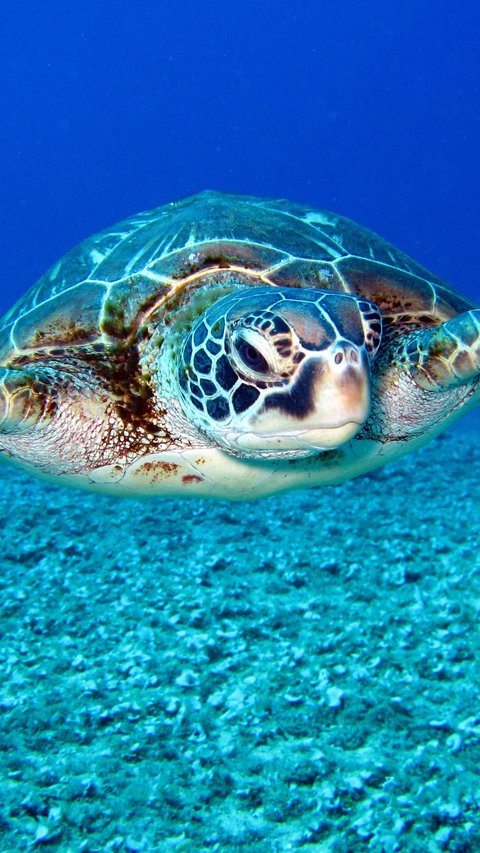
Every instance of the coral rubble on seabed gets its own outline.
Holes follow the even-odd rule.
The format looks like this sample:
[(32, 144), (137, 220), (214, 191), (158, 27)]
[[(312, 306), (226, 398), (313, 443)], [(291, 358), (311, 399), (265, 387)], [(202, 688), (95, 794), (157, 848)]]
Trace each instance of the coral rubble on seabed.
[(470, 853), (480, 849), (480, 704), (478, 659), (480, 651), (480, 445), (475, 432), (457, 428), (424, 450), (372, 475), (337, 487), (293, 493), (246, 505), (180, 500), (121, 501), (48, 486), (6, 466), (1, 467), (0, 522), (2, 526), (0, 650), (0, 850), (11, 852), (35, 849), (70, 851), (264, 851), (313, 850), (329, 853), (415, 851)]

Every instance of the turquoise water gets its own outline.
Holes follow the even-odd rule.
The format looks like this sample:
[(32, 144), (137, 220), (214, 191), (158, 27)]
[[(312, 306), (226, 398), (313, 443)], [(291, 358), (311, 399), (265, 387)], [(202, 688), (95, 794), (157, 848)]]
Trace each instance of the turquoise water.
[(2, 586), (0, 721), (1, 850), (122, 851), (310, 851), (477, 851), (480, 845), (478, 665), (480, 603), (478, 445), (474, 415), (422, 451), (376, 473), (341, 486), (300, 492), (246, 505), (160, 499), (142, 502), (104, 498), (46, 485), (7, 466), (1, 466)]
[[(45, 850), (63, 853), (317, 852), (322, 853), (476, 853), (480, 850), (479, 557), (479, 415), (474, 412), (425, 449), (367, 477), (336, 487), (296, 492), (249, 504), (158, 499), (143, 502), (111, 499), (50, 486), (6, 465), (0, 466), (0, 852)], [(374, 230), (479, 303), (477, 271), (480, 125), (478, 105), (480, 7), (474, 0), (381, 2), (294, 0), (289, 3), (174, 0), (142, 4), (121, 0), (98, 3), (3, 3), (0, 36), (0, 218), (2, 244), (1, 315), (46, 269), (81, 239), (129, 215), (209, 188), (298, 201), (339, 212)]]

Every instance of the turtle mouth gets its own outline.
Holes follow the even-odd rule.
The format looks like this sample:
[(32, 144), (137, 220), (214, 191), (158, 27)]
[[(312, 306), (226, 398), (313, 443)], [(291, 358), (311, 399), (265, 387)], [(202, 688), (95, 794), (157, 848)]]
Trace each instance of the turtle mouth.
[(304, 456), (334, 449), (351, 440), (360, 430), (368, 417), (370, 409), (370, 394), (369, 371), (365, 353), (347, 342), (333, 350), (328, 357), (313, 358), (306, 364), (292, 387), (282, 392), (276, 391), (266, 397), (262, 407), (249, 418), (244, 418), (241, 424), (243, 429), (227, 430), (225, 437), (228, 444), (241, 454), (255, 454), (275, 456), (292, 455)]
[(317, 453), (334, 449), (344, 444), (353, 438), (359, 431), (363, 425), (364, 421), (349, 420), (340, 424), (318, 426), (301, 429), (287, 429), (269, 432), (255, 432), (251, 431), (229, 432), (222, 437), (230, 449), (234, 449), (241, 455), (279, 456), (285, 454), (291, 456), (302, 457)]

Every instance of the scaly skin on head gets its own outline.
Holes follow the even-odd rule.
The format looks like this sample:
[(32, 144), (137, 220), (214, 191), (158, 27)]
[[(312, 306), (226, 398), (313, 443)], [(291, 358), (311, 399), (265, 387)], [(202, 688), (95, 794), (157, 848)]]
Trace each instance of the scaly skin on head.
[(378, 310), (369, 301), (349, 295), (311, 289), (252, 287), (223, 297), (206, 310), (194, 324), (173, 364), (178, 363), (172, 373), (173, 397), (180, 400), (188, 419), (211, 441), (233, 454), (262, 457), (304, 456), (345, 442), (359, 430), (367, 418), (370, 404), (369, 385), (370, 365), (380, 344), (381, 322)]

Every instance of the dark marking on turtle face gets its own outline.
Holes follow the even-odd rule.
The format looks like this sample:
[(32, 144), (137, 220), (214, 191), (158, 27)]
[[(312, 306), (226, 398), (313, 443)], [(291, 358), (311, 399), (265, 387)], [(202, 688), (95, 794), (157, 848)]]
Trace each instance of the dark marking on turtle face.
[(200, 386), (192, 381), (189, 385), (190, 393), (202, 400), (203, 397), (202, 391), (200, 387)]
[(313, 363), (307, 364), (304, 367), (293, 387), (283, 392), (276, 392), (267, 396), (262, 408), (266, 410), (273, 408), (278, 409), (287, 414), (292, 415), (300, 419), (308, 416), (314, 410), (314, 404), (312, 397), (314, 382), (314, 373), (317, 368)]
[(204, 342), (208, 334), (208, 330), (205, 323), (200, 323), (195, 330), (193, 336), (193, 340), (194, 344), (198, 347)]
[(235, 391), (233, 395), (232, 402), (235, 413), (239, 414), (251, 407), (258, 398), (260, 393), (258, 389), (246, 384), (242, 383)]
[(210, 374), (211, 369), (212, 365), (211, 361), (207, 354), (204, 350), (198, 350), (194, 356), (193, 363), (195, 370), (202, 374), (206, 375)]
[(224, 335), (225, 325), (225, 318), (219, 318), (213, 325), (211, 329), (211, 333), (213, 337), (219, 339), (217, 340), (222, 340)]
[(228, 401), (224, 396), (218, 396), (214, 398), (207, 400), (206, 407), (208, 413), (211, 418), (217, 421), (223, 420), (230, 415), (230, 409)]
[(200, 382), (201, 387), (205, 394), (209, 396), (214, 395), (217, 389), (215, 384), (211, 380), (202, 378), (201, 377)]
[(206, 343), (206, 348), (212, 355), (216, 355), (220, 352), (221, 346), (211, 339), (209, 338)]
[(223, 390), (229, 391), (235, 384), (238, 378), (236, 374), (233, 370), (227, 357), (223, 355), (218, 360), (216, 367), (216, 380)]
[(185, 364), (190, 364), (192, 358), (193, 350), (191, 337), (189, 336), (185, 345), (183, 352), (183, 360)]

